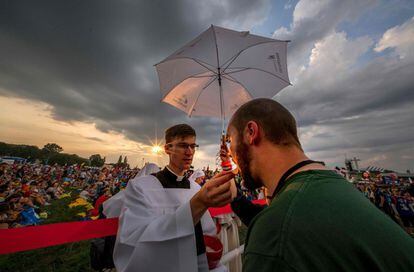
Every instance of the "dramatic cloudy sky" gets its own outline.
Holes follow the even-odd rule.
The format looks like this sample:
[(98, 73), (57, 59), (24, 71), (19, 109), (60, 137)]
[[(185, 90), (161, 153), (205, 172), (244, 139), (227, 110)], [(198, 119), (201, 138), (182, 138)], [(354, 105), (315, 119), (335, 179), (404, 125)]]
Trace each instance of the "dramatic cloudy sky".
[(67, 152), (87, 156), (98, 152), (114, 162), (120, 154), (127, 155), (133, 165), (142, 163), (142, 159), (163, 163), (167, 158), (151, 156), (150, 147), (157, 137), (161, 138), (165, 128), (179, 122), (188, 122), (197, 129), (200, 146), (196, 166), (213, 165), (219, 137), (220, 121), (207, 118), (187, 118), (185, 114), (166, 104), (160, 103), (161, 94), (153, 65), (161, 60), (213, 24), (238, 30), (247, 30), (260, 35), (293, 41), (289, 45), (288, 65), (292, 86), (286, 88), (274, 98), (293, 112), (300, 126), (300, 137), (306, 152), (313, 158), (326, 161), (329, 165), (343, 165), (344, 157), (360, 157), (362, 166), (374, 165), (403, 171), (414, 168), (414, 4), (411, 0), (317, 0), (283, 1), (262, 0), (164, 1), (159, 0), (143, 1), (13, 1), (1, 0), (0, 8), (0, 141), (42, 146), (48, 142), (57, 142)]

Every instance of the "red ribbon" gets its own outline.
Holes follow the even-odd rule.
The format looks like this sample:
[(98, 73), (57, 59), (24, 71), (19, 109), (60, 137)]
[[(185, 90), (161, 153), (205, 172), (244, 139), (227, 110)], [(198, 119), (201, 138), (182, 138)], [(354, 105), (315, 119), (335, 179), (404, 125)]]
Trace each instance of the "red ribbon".
[(37, 249), (67, 243), (113, 235), (116, 234), (118, 225), (118, 218), (111, 218), (92, 221), (69, 222), (27, 227), (0, 230), (0, 254), (7, 254), (22, 251)]
[[(109, 219), (103, 219), (91, 221), (83, 221), (75, 222), (59, 223), (44, 225), (0, 230), (0, 254), (8, 254), (23, 251), (31, 250), (58, 245), (68, 243), (114, 235), (116, 235), (118, 226), (118, 218), (113, 218)], [(225, 206), (217, 208), (210, 208), (209, 211), (212, 217), (223, 214), (233, 213), (229, 204)], [(264, 200), (257, 200), (252, 202), (254, 203), (263, 205), (267, 202)]]

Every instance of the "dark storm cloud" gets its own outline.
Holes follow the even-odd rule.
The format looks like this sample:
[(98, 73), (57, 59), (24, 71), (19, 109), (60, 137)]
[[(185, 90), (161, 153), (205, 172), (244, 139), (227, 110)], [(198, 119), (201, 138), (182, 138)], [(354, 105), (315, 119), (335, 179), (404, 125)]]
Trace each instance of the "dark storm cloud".
[(132, 139), (148, 142), (148, 137), (154, 137), (155, 126), (161, 131), (167, 126), (179, 122), (188, 121), (196, 127), (204, 142), (216, 141), (208, 136), (219, 134), (220, 126), (219, 120), (210, 120), (206, 118), (188, 120), (183, 113), (165, 104), (161, 103), (157, 77), (153, 65), (206, 29), (212, 24), (251, 27), (265, 17), (269, 6), (269, 1), (189, 1), (153, 1), (2, 1), (0, 5), (0, 95), (22, 97), (45, 102), (52, 106), (52, 114), (54, 118), (65, 121), (80, 121), (95, 122), (98, 128), (104, 131), (114, 130), (123, 133)]

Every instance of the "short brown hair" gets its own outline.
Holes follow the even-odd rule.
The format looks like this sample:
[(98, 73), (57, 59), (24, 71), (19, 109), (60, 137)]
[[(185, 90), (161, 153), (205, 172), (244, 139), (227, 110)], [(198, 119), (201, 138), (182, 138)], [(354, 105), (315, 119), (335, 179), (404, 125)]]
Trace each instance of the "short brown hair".
[(289, 146), (293, 145), (302, 149), (297, 134), (297, 128), (295, 119), (289, 111), (279, 103), (271, 99), (259, 98), (261, 99), (255, 99), (244, 104), (235, 112), (230, 122), (230, 126), (233, 126), (238, 131), (239, 135), (243, 130), (249, 121), (256, 121), (262, 129), (264, 133), (265, 138), (271, 142), (277, 145)]
[(192, 136), (196, 137), (196, 133), (194, 129), (190, 126), (186, 124), (177, 124), (179, 125), (175, 125), (169, 128), (165, 131), (165, 142), (168, 143), (172, 142), (175, 138), (183, 138), (187, 137)]

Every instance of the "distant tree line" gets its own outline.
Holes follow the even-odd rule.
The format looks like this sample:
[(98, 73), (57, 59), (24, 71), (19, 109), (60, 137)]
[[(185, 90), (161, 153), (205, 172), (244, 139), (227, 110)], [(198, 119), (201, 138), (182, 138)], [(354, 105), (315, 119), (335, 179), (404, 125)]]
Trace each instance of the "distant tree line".
[[(75, 154), (71, 154), (63, 153), (63, 148), (55, 143), (48, 143), (41, 149), (36, 146), (28, 145), (24, 145), (8, 144), (0, 141), (0, 156), (6, 156), (21, 157), (26, 159), (30, 162), (34, 162), (39, 161), (44, 164), (48, 164), (50, 165), (54, 164), (63, 165), (84, 164), (84, 165), (100, 167), (104, 165), (106, 158), (104, 157), (102, 158), (100, 154), (95, 154), (90, 156), (89, 159), (83, 158)], [(126, 164), (126, 156), (124, 161)]]
[(117, 166), (124, 167), (129, 167), (127, 156), (124, 157), (124, 159), (122, 159), (122, 155), (120, 155), (117, 163), (116, 164)]

